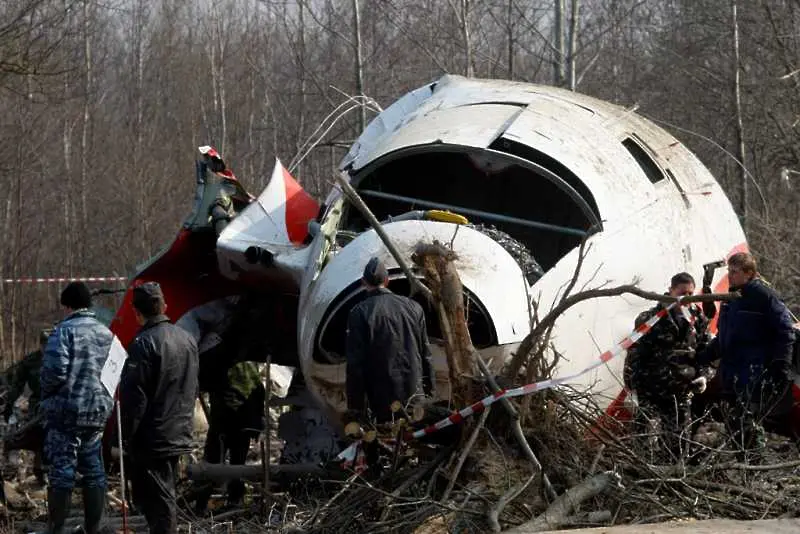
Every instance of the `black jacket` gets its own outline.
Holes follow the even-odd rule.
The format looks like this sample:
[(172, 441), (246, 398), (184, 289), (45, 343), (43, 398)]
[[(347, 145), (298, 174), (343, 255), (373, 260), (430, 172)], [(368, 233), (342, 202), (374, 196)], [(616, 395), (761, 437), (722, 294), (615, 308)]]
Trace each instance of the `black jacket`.
[(741, 297), (721, 306), (718, 327), (718, 335), (710, 347), (710, 358), (721, 358), (720, 367), (723, 385), (726, 390), (740, 395), (748, 392), (753, 393), (761, 388), (762, 380), (767, 379), (775, 386), (781, 387), (792, 381), (792, 356), (795, 337), (792, 318), (788, 310), (772, 288), (761, 279), (755, 278), (740, 288)]
[(120, 386), (120, 396), (123, 436), (128, 445), (126, 449), (135, 456), (149, 458), (160, 458), (178, 455), (191, 451), (194, 407), (198, 384), (198, 350), (194, 339), (182, 329), (170, 323), (168, 318), (162, 315), (152, 318), (145, 324), (129, 347), (129, 356), (122, 374)]
[(373, 414), (379, 422), (391, 420), (390, 406), (395, 401), (407, 402), (413, 395), (420, 394), (433, 395), (435, 378), (427, 335), (424, 312), (419, 304), (408, 298), (394, 294), (387, 289), (378, 289), (370, 292), (366, 299), (353, 308), (348, 316), (346, 351), (347, 363), (346, 390), (349, 410), (364, 411), (366, 397)]

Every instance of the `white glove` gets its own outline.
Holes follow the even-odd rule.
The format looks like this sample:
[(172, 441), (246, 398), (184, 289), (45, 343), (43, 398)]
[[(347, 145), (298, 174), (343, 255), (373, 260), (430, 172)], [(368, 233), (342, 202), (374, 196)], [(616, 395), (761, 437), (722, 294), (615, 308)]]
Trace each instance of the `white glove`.
[(702, 394), (706, 390), (707, 386), (707, 377), (702, 376), (693, 380), (691, 383), (694, 386), (697, 393)]

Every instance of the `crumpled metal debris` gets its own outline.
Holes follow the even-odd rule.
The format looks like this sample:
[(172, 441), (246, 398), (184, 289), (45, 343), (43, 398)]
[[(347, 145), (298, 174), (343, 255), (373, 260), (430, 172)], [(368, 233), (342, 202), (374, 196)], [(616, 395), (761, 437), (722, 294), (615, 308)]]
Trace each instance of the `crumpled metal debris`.
[(491, 238), (499, 244), (513, 257), (520, 267), (529, 285), (533, 285), (537, 281), (546, 273), (535, 259), (530, 251), (523, 243), (504, 232), (497, 229), (494, 225), (489, 226), (482, 224), (468, 224), (467, 226), (476, 230)]

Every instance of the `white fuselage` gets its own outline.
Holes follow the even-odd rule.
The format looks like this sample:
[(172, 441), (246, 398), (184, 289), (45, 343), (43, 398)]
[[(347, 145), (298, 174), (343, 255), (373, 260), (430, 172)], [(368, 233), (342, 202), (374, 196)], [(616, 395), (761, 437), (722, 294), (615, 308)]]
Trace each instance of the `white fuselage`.
[[(378, 115), (355, 143), (340, 166), (367, 201), (382, 202), (380, 210), (406, 202), (414, 209), (453, 204), (480, 216), (488, 199), (516, 198), (515, 213), (494, 210), (493, 214), (540, 221), (551, 228), (525, 234), (526, 244), (535, 257), (539, 248), (548, 258), (544, 276), (529, 285), (515, 259), (492, 239), (472, 228), (425, 220), (390, 222), (383, 226), (409, 263), (413, 247), (420, 241), (453, 242), (464, 287), (479, 301), (491, 321), (496, 343), (482, 350), (498, 368), (530, 330), (531, 298), (542, 318), (558, 302), (576, 267), (580, 237), (558, 232), (600, 226), (588, 239), (587, 252), (574, 291), (634, 283), (645, 290), (664, 291), (674, 273), (684, 271), (702, 277), (702, 265), (746, 247), (745, 237), (729, 200), (703, 164), (673, 136), (630, 111), (589, 97), (554, 88), (528, 84), (447, 77), (410, 93)], [(395, 278), (399, 267), (372, 230), (361, 228), (353, 233), (352, 215), (336, 188), (328, 197), (322, 223), (310, 246), (277, 253), (274, 264), (293, 273), (300, 289), (298, 340), (300, 364), (312, 390), (340, 408), (344, 405), (344, 377), (343, 353), (331, 353), (320, 340), (332, 318), (356, 292), (363, 267), (372, 255), (382, 257)], [(562, 357), (554, 375), (563, 376), (585, 368), (632, 330), (634, 317), (652, 304), (632, 295), (588, 300), (569, 309), (556, 323), (551, 343)], [(426, 196), (436, 185), (437, 176), (426, 177), (416, 189), (397, 180), (413, 179), (407, 168), (427, 170), (409, 162), (433, 162), (444, 180), (457, 181), (461, 176), (447, 174), (447, 169), (468, 159), (475, 191), (470, 194), (454, 186), (446, 200)], [(621, 357), (578, 378), (576, 385), (590, 386), (605, 405), (622, 390)], [(497, 175), (517, 179), (529, 172), (530, 182), (514, 190), (504, 190), (493, 181)], [(446, 382), (445, 360), (440, 353), (436, 359), (437, 377)], [(538, 184), (552, 196), (553, 202), (537, 199)], [(532, 210), (519, 209), (529, 197)]]

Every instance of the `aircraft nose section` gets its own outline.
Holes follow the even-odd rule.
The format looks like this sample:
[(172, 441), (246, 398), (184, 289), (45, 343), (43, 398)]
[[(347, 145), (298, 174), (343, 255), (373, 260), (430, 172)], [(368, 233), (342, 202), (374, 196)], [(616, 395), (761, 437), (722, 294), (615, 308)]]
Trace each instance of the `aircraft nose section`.
[[(481, 348), (518, 342), (528, 333), (529, 318), (528, 279), (533, 279), (531, 264), (523, 267), (492, 234), (471, 226), (432, 221), (396, 221), (383, 226), (384, 230), (407, 262), (412, 265), (411, 258), (418, 244), (438, 241), (455, 251), (455, 264), (463, 285), (468, 307), (468, 322), (475, 346)], [(301, 361), (307, 364), (335, 364), (343, 362), (347, 314), (364, 296), (361, 280), (363, 269), (371, 257), (376, 256), (384, 262), (390, 273), (390, 289), (399, 294), (409, 295), (410, 287), (398, 264), (374, 231), (370, 230), (359, 235), (331, 256), (313, 285), (301, 311), (299, 334)], [(429, 336), (435, 344), (439, 328), (436, 317), (422, 295), (414, 295), (428, 314)]]

